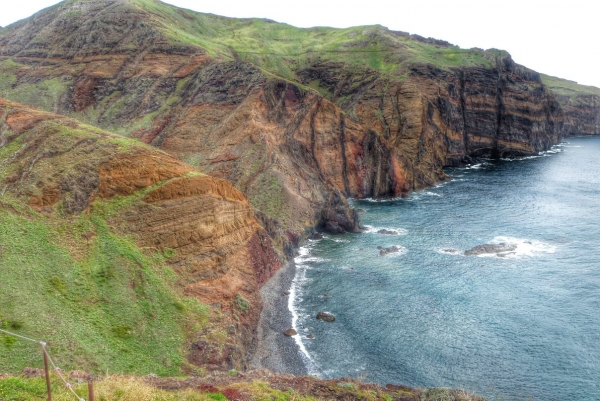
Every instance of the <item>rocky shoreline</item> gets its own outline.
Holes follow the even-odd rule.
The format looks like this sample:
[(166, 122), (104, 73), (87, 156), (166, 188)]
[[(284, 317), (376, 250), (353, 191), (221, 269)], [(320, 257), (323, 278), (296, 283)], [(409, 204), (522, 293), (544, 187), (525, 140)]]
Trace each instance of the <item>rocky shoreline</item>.
[(294, 338), (284, 335), (283, 331), (292, 327), (292, 314), (288, 307), (289, 291), (295, 277), (296, 267), (292, 260), (275, 274), (263, 287), (260, 291), (263, 302), (263, 306), (257, 330), (258, 345), (250, 363), (251, 369), (268, 369), (281, 374), (291, 374), (299, 376), (307, 375), (308, 371), (299, 348)]

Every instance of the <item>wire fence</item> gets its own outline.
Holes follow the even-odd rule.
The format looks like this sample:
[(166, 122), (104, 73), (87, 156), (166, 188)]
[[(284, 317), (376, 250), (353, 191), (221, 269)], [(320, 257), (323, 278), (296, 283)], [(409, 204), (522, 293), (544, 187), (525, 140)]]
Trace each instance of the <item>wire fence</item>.
[[(52, 367), (54, 371), (62, 381), (67, 389), (73, 394), (78, 401), (86, 401), (82, 398), (74, 391), (72, 384), (67, 381), (62, 372), (63, 372), (56, 364), (48, 351), (46, 342), (34, 339), (24, 336), (2, 329), (0, 329), (0, 333), (17, 338), (19, 338), (31, 342), (36, 343), (41, 346), (44, 358), (48, 396), (48, 400), (52, 401), (49, 377), (48, 361)], [(91, 389), (90, 394), (90, 401), (93, 401), (93, 393)]]

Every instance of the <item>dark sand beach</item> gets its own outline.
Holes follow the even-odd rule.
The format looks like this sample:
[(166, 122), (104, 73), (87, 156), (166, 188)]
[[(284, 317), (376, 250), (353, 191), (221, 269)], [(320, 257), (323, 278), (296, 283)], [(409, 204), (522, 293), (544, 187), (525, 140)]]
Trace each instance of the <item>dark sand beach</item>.
[(258, 329), (258, 346), (251, 362), (251, 368), (265, 368), (280, 373), (290, 373), (296, 375), (304, 375), (308, 374), (301, 352), (294, 338), (283, 335), (283, 331), (292, 327), (292, 314), (288, 308), (289, 295), (284, 295), (285, 291), (289, 291), (295, 276), (296, 265), (292, 261), (275, 274), (261, 290), (261, 295), (264, 303)]

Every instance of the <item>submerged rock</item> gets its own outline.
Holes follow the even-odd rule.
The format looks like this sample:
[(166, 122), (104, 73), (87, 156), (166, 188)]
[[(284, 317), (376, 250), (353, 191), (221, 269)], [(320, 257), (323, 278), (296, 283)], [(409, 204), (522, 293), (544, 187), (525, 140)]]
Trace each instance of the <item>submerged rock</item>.
[(504, 243), (498, 244), (487, 244), (479, 245), (469, 250), (465, 251), (464, 256), (475, 256), (487, 254), (495, 254), (499, 256), (504, 256), (508, 253), (514, 252), (517, 248), (517, 245), (511, 245)]
[(283, 332), (286, 336), (290, 337), (295, 336), (299, 333), (296, 332), (296, 330), (289, 328), (291, 329), (288, 329)]
[(325, 312), (322, 311), (317, 314), (316, 318), (323, 321), (327, 322), (331, 322), (335, 321), (335, 317), (333, 314), (326, 312)]
[(388, 254), (400, 252), (400, 248), (396, 246), (386, 247), (388, 248), (379, 246), (378, 245), (377, 249), (380, 250), (380, 256), (384, 256)]
[(313, 339), (316, 337), (312, 334), (310, 334), (305, 337), (308, 339)]
[(398, 235), (398, 233), (397, 231), (382, 229), (376, 232), (379, 234), (390, 235)]
[(309, 239), (314, 240), (319, 240), (324, 238), (322, 234), (318, 232), (314, 232), (310, 237), (309, 235)]

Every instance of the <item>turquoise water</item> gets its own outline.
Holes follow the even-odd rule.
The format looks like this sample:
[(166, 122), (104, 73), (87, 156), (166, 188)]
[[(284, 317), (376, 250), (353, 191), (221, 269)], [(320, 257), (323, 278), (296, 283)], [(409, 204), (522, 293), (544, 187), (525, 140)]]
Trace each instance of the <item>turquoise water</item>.
[[(309, 243), (297, 259), (297, 272), (291, 301), (299, 342), (310, 372), (326, 378), (351, 376), (382, 384), (399, 383), (415, 386), (443, 386), (466, 389), (493, 399), (576, 400), (600, 400), (600, 137), (572, 139), (544, 156), (515, 161), (490, 161), (468, 168), (447, 170), (452, 181), (404, 199), (383, 202), (355, 201), (355, 207), (365, 209), (361, 222), (370, 227), (368, 233), (331, 237)], [(516, 252), (503, 256), (462, 256), (465, 250), (486, 243), (504, 243), (516, 245)], [(337, 316), (334, 323), (319, 322), (314, 318), (321, 309)], [(399, 246), (400, 253), (380, 257), (376, 246)], [(382, 228), (398, 231), (398, 235), (383, 235), (375, 232)], [(311, 332), (316, 339), (305, 338)]]

